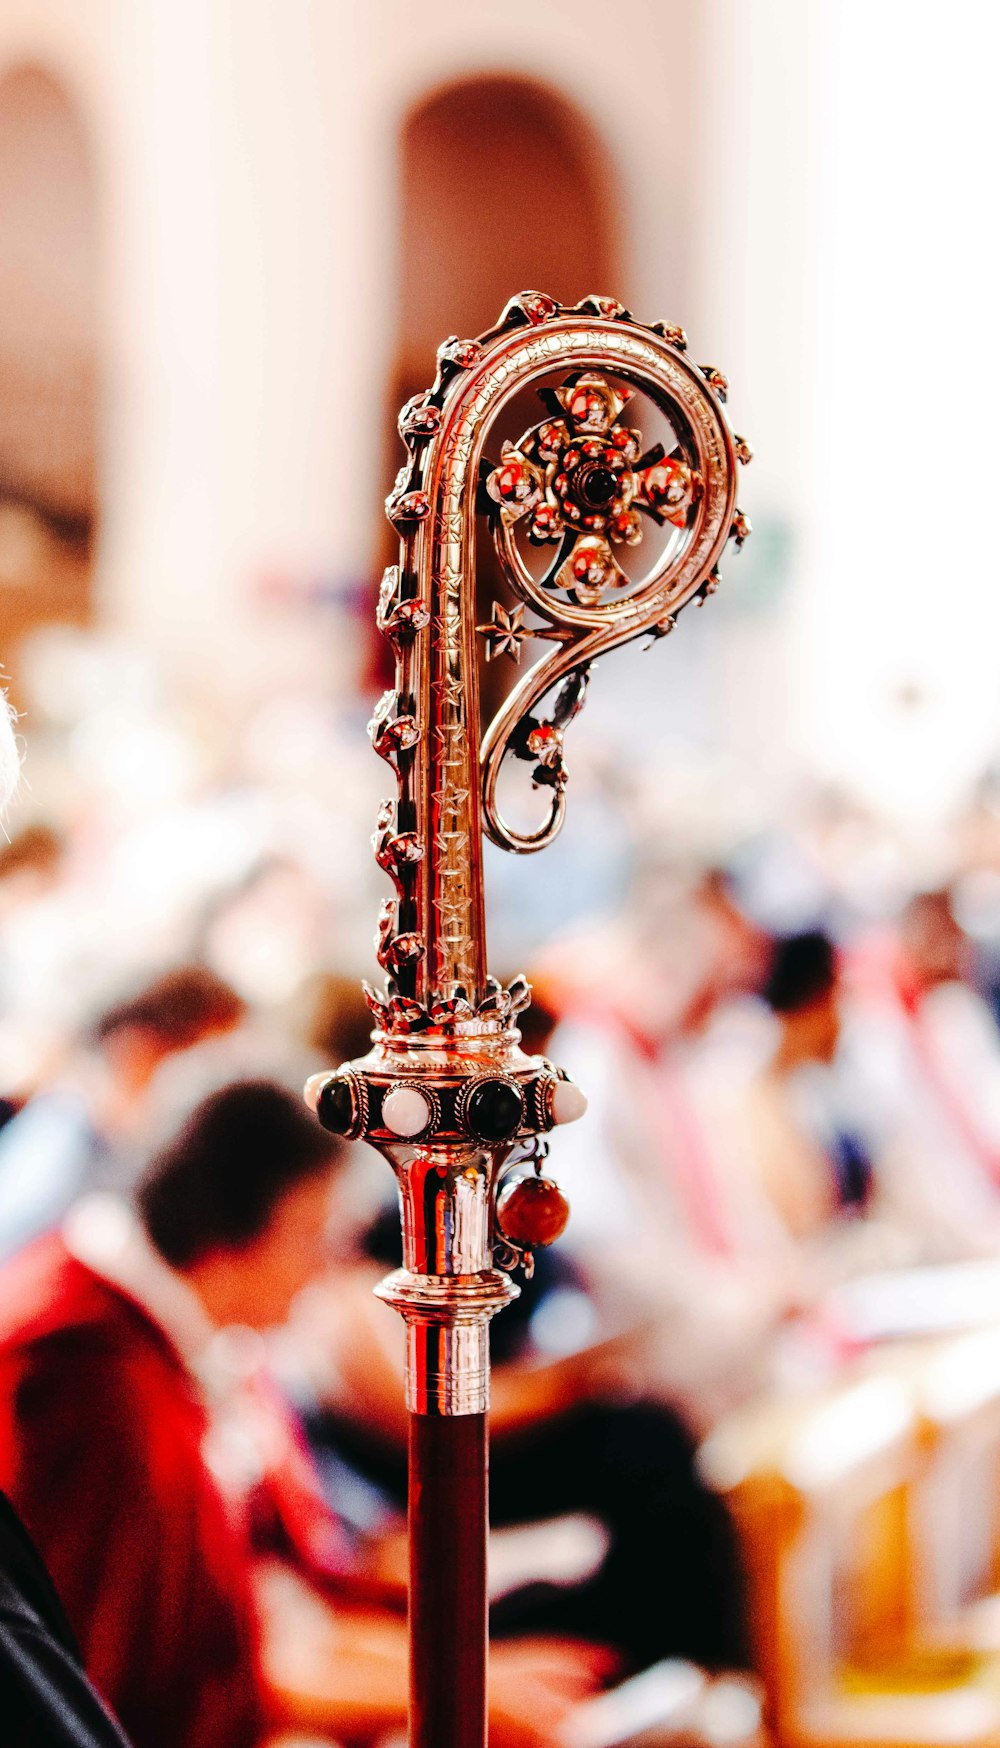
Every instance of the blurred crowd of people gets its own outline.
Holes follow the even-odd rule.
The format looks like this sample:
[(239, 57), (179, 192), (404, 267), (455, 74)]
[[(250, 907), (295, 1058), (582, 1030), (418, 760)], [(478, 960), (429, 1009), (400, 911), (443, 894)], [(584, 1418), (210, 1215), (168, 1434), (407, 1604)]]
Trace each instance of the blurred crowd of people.
[[(401, 1325), (369, 1292), (400, 1243), (390, 1173), (375, 1155), (324, 1136), (300, 1101), (305, 1076), (368, 1048), (355, 935), (378, 878), (358, 869), (368, 778), (355, 778), (355, 725), (304, 699), (266, 717), (267, 757), (231, 747), (198, 765), (171, 744), (174, 718), (133, 695), (126, 711), (160, 792), (149, 806), (141, 758), (124, 785), (120, 750), (75, 790), (47, 787), (44, 734), (34, 789), (12, 813), (0, 870), (0, 1476), (47, 1560), (90, 1671), (139, 1748), (240, 1748), (292, 1727), (346, 1743), (397, 1740), (405, 1726), (404, 1579), (405, 1444)], [(715, 858), (648, 857), (614, 916), (570, 915), (559, 937), (529, 942), (535, 1002), (524, 1019), (525, 1047), (556, 1059), (588, 1092), (589, 1117), (553, 1141), (551, 1164), (574, 1208), (569, 1231), (495, 1327), (492, 1742), (534, 1748), (557, 1741), (588, 1696), (667, 1657), (685, 1658), (717, 1674), (753, 1667), (735, 1534), (698, 1470), (697, 1443), (733, 1405), (833, 1374), (871, 1335), (844, 1284), (922, 1266), (1000, 1259), (1000, 813), (986, 784), (928, 881), (887, 828), (828, 798)]]

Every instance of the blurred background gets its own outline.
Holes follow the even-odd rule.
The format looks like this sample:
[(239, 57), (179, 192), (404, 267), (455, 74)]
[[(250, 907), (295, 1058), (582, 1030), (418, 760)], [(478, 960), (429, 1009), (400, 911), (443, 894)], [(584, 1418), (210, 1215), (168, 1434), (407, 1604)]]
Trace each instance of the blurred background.
[[(531, 1046), (550, 1048), (592, 1093), (591, 1118), (552, 1152), (574, 1210), (564, 1278), (542, 1280), (509, 1362), (536, 1377), (563, 1363), (538, 1416), (547, 1428), (579, 1403), (659, 1404), (699, 1447), (697, 1484), (725, 1506), (747, 1577), (769, 1729), (792, 1741), (981, 1741), (1000, 1735), (1000, 1545), (995, 1536), (1000, 1443), (1000, 607), (989, 517), (1000, 350), (995, 307), (996, 26), (989, 8), (849, 0), (640, 0), (625, 12), (595, 0), (433, 0), (418, 8), (397, 0), (6, 0), (0, 15), (0, 658), (24, 749), (24, 775), (0, 848), (0, 1252), (13, 1256), (88, 1187), (130, 1187), (151, 1144), (197, 1093), (233, 1075), (264, 1072), (290, 1084), (365, 1047), (356, 982), (375, 968), (372, 934), (383, 885), (368, 844), (384, 780), (363, 730), (386, 673), (373, 607), (392, 542), (380, 508), (397, 467), (396, 408), (432, 380), (438, 341), (483, 330), (524, 286), (573, 302), (595, 290), (688, 330), (692, 357), (726, 371), (732, 419), (756, 451), (740, 495), (755, 532), (705, 613), (686, 614), (670, 644), (607, 659), (572, 735), (569, 822), (550, 856), (488, 863), (493, 968), (530, 973), (538, 994)], [(184, 966), (218, 979), (180, 1019), (170, 985), (150, 1053), (99, 1057), (121, 1006)], [(25, 1118), (68, 1086), (103, 1148), (48, 1154)], [(387, 1171), (367, 1158), (351, 1166), (354, 1261), (373, 1258)], [(324, 1396), (315, 1444), (336, 1493), (336, 1403)], [(708, 1651), (664, 1637), (632, 1663)], [(618, 1071), (641, 1090), (625, 1122), (612, 1093)], [(749, 1729), (738, 1706), (717, 1729)]]

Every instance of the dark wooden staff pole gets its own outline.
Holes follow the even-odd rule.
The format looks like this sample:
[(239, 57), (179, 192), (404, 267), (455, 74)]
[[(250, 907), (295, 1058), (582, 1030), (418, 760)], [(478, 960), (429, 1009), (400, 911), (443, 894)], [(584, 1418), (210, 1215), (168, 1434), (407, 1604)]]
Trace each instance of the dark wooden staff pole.
[(411, 1415), (409, 1435), (410, 1635), (410, 1748), (442, 1748), (445, 1743), (478, 1748), (486, 1734), (487, 1605), (486, 1590), (488, 1432), (485, 1414), (443, 1418)]

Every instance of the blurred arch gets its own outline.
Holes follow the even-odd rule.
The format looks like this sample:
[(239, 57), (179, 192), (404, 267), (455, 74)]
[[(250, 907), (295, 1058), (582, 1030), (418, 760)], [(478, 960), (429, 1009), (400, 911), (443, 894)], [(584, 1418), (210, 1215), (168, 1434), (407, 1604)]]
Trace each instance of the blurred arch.
[[(473, 335), (491, 326), (512, 294), (531, 287), (571, 303), (592, 292), (620, 294), (620, 189), (608, 150), (591, 118), (554, 87), (515, 74), (476, 73), (435, 87), (413, 100), (399, 128), (399, 211), (396, 340), (387, 411), (386, 491), (402, 459), (394, 420), (401, 404), (433, 381), (436, 348), (448, 334)], [(487, 541), (479, 553), (480, 595), (487, 601), (498, 592), (492, 548)], [(492, 710), (501, 677), (492, 669), (483, 675), (485, 710)], [(381, 679), (388, 675), (381, 648), (374, 655)], [(390, 531), (384, 548), (387, 561), (395, 552)]]
[(604, 142), (588, 117), (555, 88), (517, 75), (476, 74), (433, 89), (411, 105), (400, 128), (401, 212), (398, 358), (403, 371), (426, 376), (439, 341), (448, 333), (474, 334), (493, 323), (511, 294), (530, 286), (566, 301), (616, 289), (620, 193)]
[(24, 62), (0, 74), (0, 582), (6, 658), (24, 632), (45, 619), (85, 620), (90, 614), (92, 556), (97, 515), (98, 385), (98, 234), (97, 189), (89, 140), (79, 106), (60, 80), (40, 65)]

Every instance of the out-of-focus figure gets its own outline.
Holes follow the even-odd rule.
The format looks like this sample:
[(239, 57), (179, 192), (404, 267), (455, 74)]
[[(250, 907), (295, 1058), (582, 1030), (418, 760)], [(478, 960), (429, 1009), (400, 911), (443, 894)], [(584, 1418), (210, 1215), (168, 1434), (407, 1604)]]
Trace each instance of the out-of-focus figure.
[[(12, 1745), (44, 1742), (52, 1748), (127, 1748), (123, 1736), (84, 1673), (80, 1653), (51, 1578), (9, 1499), (0, 1491), (0, 1702), (6, 1738)], [(19, 760), (6, 695), (0, 690), (0, 827), (17, 783)]]
[(777, 943), (763, 994), (779, 1025), (771, 1057), (746, 1093), (741, 1112), (744, 1147), (756, 1179), (794, 1240), (816, 1238), (840, 1212), (863, 1212), (872, 1195), (874, 1168), (870, 1145), (853, 1098), (854, 1087), (837, 1055), (842, 1029), (836, 950), (828, 936), (816, 929)]
[(799, 1261), (773, 1210), (731, 1144), (733, 1125), (727, 1114), (773, 1045), (773, 1029), (761, 1005), (747, 999), (766, 970), (766, 941), (739, 911), (719, 879), (649, 891), (629, 920), (603, 931), (588, 951), (547, 957), (541, 985), (564, 1016), (551, 1049), (589, 1092), (588, 1121), (554, 1139), (551, 1164), (567, 1189), (573, 1212), (566, 1238), (605, 1317), (653, 1325), (642, 1346), (646, 1382), (678, 1404), (692, 1425), (704, 1429), (727, 1407), (759, 1386), (771, 1332), (802, 1296)]
[(859, 1026), (842, 955), (825, 931), (812, 929), (776, 941), (762, 995), (775, 1020), (770, 1050), (753, 1072), (720, 1091), (717, 1112), (719, 1141), (734, 1169), (767, 1213), (767, 1243), (747, 1254), (761, 1272), (778, 1266), (799, 1285), (795, 1313), (771, 1344), (771, 1386), (837, 1369), (847, 1337), (832, 1314), (827, 1295), (846, 1278), (912, 1261), (919, 1252), (904, 1210), (896, 1204), (883, 1174), (887, 1137), (885, 1114), (866, 1061), (864, 1026)]
[[(331, 1190), (342, 1153), (292, 1096), (271, 1082), (243, 1082), (205, 1099), (154, 1161), (138, 1192), (138, 1219), (117, 1199), (99, 1194), (76, 1205), (61, 1233), (44, 1236), (6, 1267), (0, 1295), (0, 1474), (48, 1562), (92, 1674), (141, 1748), (247, 1748), (282, 1723), (367, 1742), (404, 1726), (407, 1683), (402, 1591), (366, 1576), (356, 1550), (322, 1497), (298, 1425), (271, 1383), (260, 1332), (284, 1321), (294, 1297), (323, 1264)], [(519, 1640), (497, 1649), (492, 1670), (491, 1740), (508, 1748), (544, 1748), (569, 1710), (611, 1668), (607, 1652), (575, 1642)]]
[(155, 1076), (169, 1059), (237, 1027), (245, 1013), (243, 1002), (218, 976), (199, 965), (172, 970), (103, 1013), (49, 1088), (42, 1089), (0, 1133), (0, 1260), (13, 1255), (20, 1247), (59, 1221), (71, 1204), (84, 1190), (102, 1188), (125, 1189), (135, 1176), (149, 1110), (149, 1092)]
[(859, 947), (849, 969), (852, 1010), (857, 1024), (857, 1044), (881, 1138), (879, 1173), (881, 1190), (920, 1260), (943, 1261), (997, 1254), (1000, 1249), (1000, 1040), (988, 1005), (972, 986), (969, 944), (955, 918), (948, 891), (938, 890), (916, 895), (904, 910), (896, 936)]

